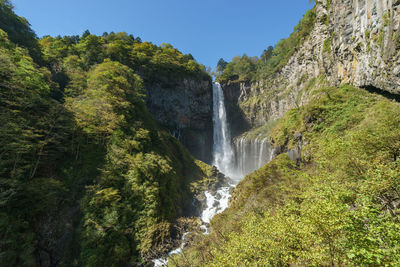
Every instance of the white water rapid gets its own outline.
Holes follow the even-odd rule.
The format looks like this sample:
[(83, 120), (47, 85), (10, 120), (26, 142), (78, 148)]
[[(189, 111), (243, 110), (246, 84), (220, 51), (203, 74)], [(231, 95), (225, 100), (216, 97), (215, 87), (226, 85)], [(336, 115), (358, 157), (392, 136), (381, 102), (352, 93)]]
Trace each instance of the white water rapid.
[[(205, 191), (206, 206), (201, 215), (203, 234), (209, 234), (209, 223), (214, 216), (224, 211), (228, 206), (229, 200), (231, 196), (231, 189), (247, 174), (259, 168), (264, 164), (268, 162), (272, 159), (272, 148), (266, 138), (247, 141), (245, 137), (238, 138), (234, 143), (233, 148), (229, 125), (227, 119), (223, 90), (219, 83), (214, 83), (213, 88), (213, 136), (214, 140), (213, 147), (213, 165), (217, 167), (220, 172), (230, 179), (230, 184), (222, 187), (213, 193), (209, 191)], [(168, 256), (181, 253), (185, 243), (185, 237), (187, 233), (182, 236), (182, 242), (180, 247), (168, 253)], [(166, 266), (168, 262), (168, 258), (161, 258), (152, 261), (157, 266)]]

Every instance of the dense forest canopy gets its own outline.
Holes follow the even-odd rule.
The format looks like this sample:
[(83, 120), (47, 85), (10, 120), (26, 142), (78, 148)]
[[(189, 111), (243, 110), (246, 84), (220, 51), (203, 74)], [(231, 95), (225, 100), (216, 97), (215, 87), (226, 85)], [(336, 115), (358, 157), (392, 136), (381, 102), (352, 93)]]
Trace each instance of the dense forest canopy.
[(13, 6), (10, 1), (6, 0), (0, 0), (0, 29), (4, 30), (8, 34), (8, 38), (14, 43), (20, 46), (27, 48), (31, 57), (37, 62), (41, 62), (41, 52), (34, 31), (30, 28), (30, 24), (25, 18), (17, 16), (13, 11)]
[(105, 33), (101, 36), (92, 35), (87, 30), (82, 36), (46, 37), (38, 39), (26, 20), (15, 14), (9, 1), (1, 0), (0, 5), (0, 249), (0, 266), (117, 266), (145, 262), (169, 248), (171, 239), (176, 233), (174, 225), (178, 217), (187, 212), (195, 191), (211, 181), (215, 169), (194, 159), (176, 139), (172, 137), (154, 121), (145, 104), (146, 86), (155, 82), (173, 86), (175, 81), (184, 77), (211, 80), (203, 66), (196, 62), (192, 56), (183, 54), (168, 44), (157, 46), (124, 33)]

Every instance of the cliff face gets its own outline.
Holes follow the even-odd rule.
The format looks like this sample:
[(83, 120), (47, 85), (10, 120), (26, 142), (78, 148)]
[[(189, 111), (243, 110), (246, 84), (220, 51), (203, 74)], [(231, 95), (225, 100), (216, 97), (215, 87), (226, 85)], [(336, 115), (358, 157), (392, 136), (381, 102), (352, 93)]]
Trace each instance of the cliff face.
[(351, 83), (359, 87), (375, 87), (393, 93), (400, 94), (400, 0), (342, 0), (333, 2), (328, 11), (329, 18), (329, 31), (331, 35), (332, 49), (332, 68), (333, 72), (329, 77), (332, 83)]
[(249, 84), (243, 83), (228, 83), (223, 86), (225, 105), (226, 110), (227, 114), (227, 119), (230, 126), (231, 134), (233, 137), (241, 135), (244, 132), (250, 129), (250, 124), (246, 116), (243, 111), (238, 104), (240, 101), (241, 93), (246, 85), (249, 86)]
[(225, 92), (235, 91), (238, 96), (237, 106), (244, 114), (247, 122), (254, 126), (264, 125), (268, 121), (282, 117), (288, 110), (307, 103), (310, 99), (309, 95), (313, 88), (323, 85), (329, 85), (352, 84), (356, 86), (376, 89), (400, 95), (400, 0), (323, 0), (316, 3), (317, 20), (309, 37), (298, 49), (283, 68), (271, 78), (251, 83), (242, 83), (230, 82), (222, 85)]
[(152, 115), (161, 125), (165, 127), (197, 158), (205, 162), (210, 162), (212, 153), (213, 124), (212, 119), (212, 84), (210, 80), (201, 80), (193, 78), (185, 78), (175, 83), (175, 86), (164, 86), (160, 84), (153, 84), (147, 87), (147, 106)]

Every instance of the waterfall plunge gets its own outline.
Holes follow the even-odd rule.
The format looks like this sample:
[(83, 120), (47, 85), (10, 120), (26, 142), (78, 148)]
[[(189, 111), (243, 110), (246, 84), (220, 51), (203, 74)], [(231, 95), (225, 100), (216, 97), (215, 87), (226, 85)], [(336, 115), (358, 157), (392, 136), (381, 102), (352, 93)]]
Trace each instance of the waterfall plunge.
[(214, 127), (213, 164), (225, 175), (234, 180), (235, 183), (239, 182), (244, 176), (258, 169), (271, 160), (273, 156), (273, 150), (267, 138), (246, 139), (246, 137), (237, 138), (234, 143), (234, 148), (232, 145), (229, 126), (227, 121), (223, 90), (219, 83), (215, 83), (213, 86), (213, 119)]
[[(213, 163), (218, 169), (221, 172), (228, 177), (232, 177), (234, 168), (234, 154), (231, 141), (229, 126), (227, 121), (223, 90), (219, 83), (214, 83), (213, 86), (213, 136), (214, 140), (213, 147)], [(230, 190), (231, 186), (221, 187), (213, 196), (208, 190), (205, 193), (207, 204), (206, 208), (202, 212), (201, 218), (204, 223), (208, 224), (213, 216), (225, 210), (228, 206), (230, 196)], [(204, 226), (205, 233), (208, 233), (208, 228)]]
[[(222, 89), (219, 83), (213, 84), (213, 122), (214, 130), (213, 135), (214, 139), (213, 148), (213, 164), (226, 176), (233, 179), (231, 185), (222, 187), (213, 194), (208, 191), (204, 192), (206, 199), (206, 206), (201, 215), (203, 234), (209, 234), (208, 224), (215, 215), (224, 211), (228, 206), (229, 200), (231, 196), (230, 189), (246, 175), (251, 172), (259, 168), (264, 164), (272, 160), (273, 155), (273, 151), (270, 144), (266, 138), (262, 139), (248, 140), (244, 137), (237, 138), (234, 143), (234, 147), (232, 147), (232, 141), (226, 115), (224, 96)], [(167, 254), (169, 256), (181, 253), (185, 245), (185, 237), (188, 233), (184, 233), (182, 237), (181, 246)], [(166, 266), (168, 262), (168, 257), (153, 260), (154, 266)]]
[[(225, 210), (228, 206), (230, 196), (230, 188), (240, 181), (245, 175), (259, 168), (266, 163), (272, 160), (273, 150), (267, 138), (262, 139), (248, 140), (243, 136), (235, 140), (233, 149), (229, 126), (227, 120), (223, 90), (219, 83), (213, 84), (213, 119), (214, 133), (213, 156), (213, 163), (223, 174), (232, 179), (232, 185), (229, 187), (222, 187), (213, 195), (206, 190), (205, 194), (207, 202), (207, 207), (203, 211), (201, 217), (204, 223), (209, 223), (213, 216)], [(206, 228), (206, 233), (209, 231)]]
[(214, 140), (213, 149), (213, 164), (224, 174), (229, 177), (232, 175), (233, 165), (233, 159), (234, 155), (231, 143), (231, 138), (228, 124), (227, 120), (224, 100), (224, 96), (221, 85), (218, 83), (213, 84), (213, 123), (214, 129), (213, 136)]

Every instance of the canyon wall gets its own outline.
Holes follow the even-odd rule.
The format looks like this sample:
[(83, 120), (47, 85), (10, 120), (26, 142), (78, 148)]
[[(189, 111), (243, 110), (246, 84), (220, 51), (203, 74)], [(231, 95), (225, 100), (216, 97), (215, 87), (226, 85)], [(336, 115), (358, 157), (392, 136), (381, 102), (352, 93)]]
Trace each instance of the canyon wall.
[[(254, 82), (240, 82), (230, 81), (221, 85), (227, 95), (236, 95), (237, 99), (231, 98), (232, 103), (228, 103), (232, 108), (231, 114), (242, 114), (245, 121), (253, 127), (263, 125), (269, 121), (279, 119), (290, 109), (306, 104), (310, 98), (311, 89), (323, 86), (338, 86), (342, 84), (351, 84), (368, 89), (400, 95), (400, 0), (321, 0), (316, 3), (316, 12), (317, 18), (313, 29), (310, 35), (296, 51), (285, 66), (271, 77), (267, 79)], [(239, 121), (240, 126), (244, 123)]]

